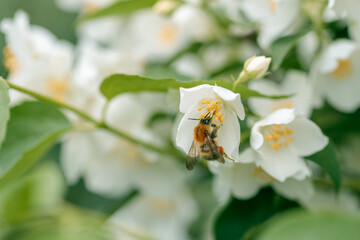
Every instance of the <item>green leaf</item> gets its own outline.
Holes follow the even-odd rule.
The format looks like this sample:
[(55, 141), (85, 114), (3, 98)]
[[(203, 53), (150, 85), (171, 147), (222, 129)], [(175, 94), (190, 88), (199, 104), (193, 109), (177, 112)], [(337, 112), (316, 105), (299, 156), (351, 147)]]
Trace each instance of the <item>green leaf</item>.
[(7, 134), (1, 150), (0, 151), (0, 187), (4, 186), (24, 173), (28, 169), (45, 153), (49, 150), (49, 149), (64, 132), (70, 129), (71, 125), (65, 116), (56, 108), (50, 105), (38, 102), (26, 102), (11, 109), (11, 119), (8, 124)]
[(337, 240), (342, 239), (351, 240), (355, 240), (359, 239), (360, 233), (360, 218), (359, 214), (334, 213), (324, 212), (309, 212), (302, 210), (296, 210), (283, 213), (275, 217), (268, 222), (262, 232), (254, 239), (259, 240), (305, 240)]
[(103, 17), (116, 15), (119, 16), (124, 15), (128, 15), (138, 10), (152, 7), (157, 1), (158, 0), (120, 0), (122, 1), (117, 1), (111, 5), (105, 8), (99, 10), (95, 12), (87, 14), (83, 16), (77, 20), (77, 23), (81, 23), (85, 21), (86, 21)]
[(274, 71), (278, 69), (281, 65), (285, 57), (296, 44), (299, 39), (311, 30), (310, 26), (306, 26), (304, 30), (299, 33), (282, 37), (276, 40), (272, 43), (270, 47), (272, 55), (272, 71)]
[(297, 203), (287, 200), (278, 195), (270, 188), (265, 188), (256, 196), (249, 200), (241, 200), (233, 199), (228, 206), (224, 208), (217, 218), (215, 224), (215, 235), (216, 239), (238, 240), (245, 236), (245, 233), (262, 223), (280, 211), (298, 206)]
[(65, 182), (61, 171), (55, 162), (48, 161), (43, 163), (30, 171), (17, 181), (9, 187), (0, 190), (0, 218), (3, 223), (12, 224), (29, 218), (34, 211), (34, 205), (36, 208), (36, 213), (39, 214), (47, 211), (51, 211), (62, 203), (63, 197), (65, 190)]
[(341, 182), (341, 178), (339, 161), (337, 153), (335, 149), (335, 145), (330, 140), (329, 143), (323, 150), (312, 155), (307, 157), (306, 158), (318, 164), (324, 171), (328, 173), (332, 180), (333, 181), (335, 190), (338, 192), (340, 188)]
[(250, 89), (243, 85), (237, 85), (236, 89), (233, 90), (233, 83), (229, 81), (219, 80), (207, 80), (185, 81), (179, 81), (171, 78), (161, 79), (150, 78), (133, 75), (115, 74), (105, 79), (102, 84), (100, 88), (103, 95), (109, 100), (110, 100), (120, 94), (128, 92), (139, 92), (143, 91), (162, 92), (166, 92), (170, 88), (181, 88), (179, 87), (189, 88), (197, 86), (203, 84), (207, 84), (216, 85), (232, 90), (237, 93), (240, 93), (242, 98), (255, 97), (262, 97), (278, 99), (290, 96), (267, 96), (260, 93), (256, 91)]
[(8, 88), (9, 88), (6, 82), (3, 78), (0, 77), (0, 148), (1, 150), (1, 145), (6, 135), (7, 123), (10, 117), (10, 113), (9, 106), (10, 99), (8, 93)]

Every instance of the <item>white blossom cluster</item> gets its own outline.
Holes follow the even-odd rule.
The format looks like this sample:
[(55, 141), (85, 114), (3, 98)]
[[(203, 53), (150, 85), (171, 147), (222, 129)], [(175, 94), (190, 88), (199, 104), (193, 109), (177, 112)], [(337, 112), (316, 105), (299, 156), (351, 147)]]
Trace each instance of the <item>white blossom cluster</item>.
[[(299, 0), (216, 0), (204, 7), (206, 1), (196, 0), (186, 0), (182, 4), (161, 0), (154, 7), (137, 11), (127, 16), (112, 16), (81, 23), (77, 29), (77, 45), (61, 40), (44, 28), (31, 25), (26, 12), (18, 11), (12, 19), (4, 19), (1, 23), (1, 30), (5, 35), (7, 46), (4, 50), (4, 64), (9, 72), (8, 81), (82, 110), (93, 118), (142, 141), (160, 147), (177, 146), (184, 154), (185, 160), (193, 141), (194, 129), (199, 122), (190, 119), (201, 119), (209, 112), (214, 113), (211, 120), (219, 126), (215, 140), (227, 156), (224, 163), (209, 161), (204, 165), (212, 174), (213, 192), (207, 194), (220, 202), (213, 209), (227, 202), (231, 196), (241, 199), (253, 198), (262, 187), (270, 186), (277, 192), (310, 208), (322, 192), (315, 189), (312, 179), (315, 169), (305, 158), (325, 148), (329, 141), (317, 125), (310, 119), (313, 109), (323, 107), (325, 102), (341, 112), (348, 113), (356, 111), (360, 105), (360, 80), (360, 15), (351, 4), (358, 5), (356, 0), (331, 0), (318, 17), (321, 21), (328, 22), (338, 19), (349, 21), (349, 39), (331, 39), (328, 35), (311, 31), (299, 39), (296, 48), (300, 63), (306, 71), (290, 69), (280, 73), (281, 78), (277, 81), (268, 72), (271, 58), (256, 55), (269, 53), (271, 43), (280, 37), (296, 33), (296, 28), (316, 6), (306, 6)], [(103, 129), (95, 127), (72, 113), (65, 112), (75, 127), (72, 132), (64, 136), (61, 149), (61, 164), (68, 183), (75, 184), (81, 177), (90, 191), (109, 197), (125, 196), (135, 188), (140, 192), (131, 202), (114, 214), (109, 221), (122, 227), (114, 231), (120, 239), (134, 239), (121, 229), (137, 232), (160, 239), (188, 239), (187, 230), (199, 215), (197, 203), (191, 189), (192, 182), (196, 181), (203, 165), (197, 166), (195, 171), (189, 172), (185, 169), (185, 161), (180, 163), (174, 158), (150, 150), (121, 138)], [(99, 89), (103, 80), (113, 74), (146, 75), (150, 64), (169, 64), (169, 68), (181, 75), (194, 79), (208, 79), (213, 76), (224, 77), (218, 71), (233, 62), (238, 62), (238, 73), (243, 62), (244, 67), (238, 78), (240, 84), (247, 84), (249, 88), (266, 95), (287, 95), (291, 97), (278, 99), (255, 97), (247, 99), (245, 108), (240, 94), (216, 85), (205, 84), (166, 93), (143, 92), (122, 94), (108, 102)], [(83, 14), (97, 11), (114, 3), (114, 0), (57, 0), (58, 6), (65, 11), (73, 11)], [(11, 104), (16, 105), (30, 98), (25, 94), (10, 90)], [(170, 117), (158, 119), (150, 126), (149, 121), (157, 113), (173, 116), (178, 115), (175, 121)], [(204, 44), (196, 53), (187, 50), (192, 45), (199, 42)], [(226, 28), (219, 23), (218, 15), (225, 20)], [(242, 144), (247, 137), (249, 144)], [(242, 132), (245, 125), (248, 132)]]

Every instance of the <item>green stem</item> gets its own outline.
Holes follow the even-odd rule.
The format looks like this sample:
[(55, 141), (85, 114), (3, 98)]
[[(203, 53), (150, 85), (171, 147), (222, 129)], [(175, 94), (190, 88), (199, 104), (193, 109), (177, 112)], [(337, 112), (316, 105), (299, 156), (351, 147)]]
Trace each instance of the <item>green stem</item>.
[(83, 112), (75, 108), (53, 99), (37, 93), (27, 89), (21, 87), (11, 83), (7, 81), (8, 86), (11, 88), (31, 96), (41, 101), (46, 102), (47, 102), (61, 108), (66, 109), (76, 114), (84, 119), (89, 121), (95, 124), (98, 124), (98, 122), (90, 116)]
[(233, 89), (235, 89), (238, 84), (243, 83), (244, 83), (249, 80), (247, 77), (246, 72), (243, 70), (240, 74), (236, 81), (235, 81), (233, 85)]
[(76, 114), (82, 118), (88, 121), (93, 123), (100, 128), (105, 129), (130, 142), (144, 147), (155, 152), (168, 155), (174, 156), (178, 158), (183, 158), (184, 155), (179, 151), (175, 149), (163, 149), (156, 146), (140, 140), (132, 137), (129, 135), (123, 132), (108, 125), (104, 121), (100, 122), (96, 120), (89, 115), (85, 113), (80, 110), (66, 104), (53, 99), (43, 95), (21, 87), (11, 83), (7, 81), (8, 86), (11, 88), (26, 94), (35, 98), (38, 100), (49, 103), (63, 109), (66, 109)]

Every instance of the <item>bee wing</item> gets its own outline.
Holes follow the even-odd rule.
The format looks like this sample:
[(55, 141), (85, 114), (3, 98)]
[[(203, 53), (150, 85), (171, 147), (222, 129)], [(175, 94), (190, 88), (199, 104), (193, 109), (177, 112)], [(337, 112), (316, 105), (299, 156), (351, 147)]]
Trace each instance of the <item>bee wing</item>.
[(219, 151), (218, 147), (214, 142), (209, 133), (206, 132), (206, 144), (210, 150), (211, 155), (211, 159), (206, 159), (209, 160), (215, 160), (221, 163), (225, 163), (225, 161), (223, 157), (223, 154)]
[(193, 142), (187, 156), (186, 161), (186, 167), (188, 170), (192, 170), (194, 166), (195, 166), (198, 161), (200, 157), (199, 154), (199, 150), (197, 145), (193, 140)]

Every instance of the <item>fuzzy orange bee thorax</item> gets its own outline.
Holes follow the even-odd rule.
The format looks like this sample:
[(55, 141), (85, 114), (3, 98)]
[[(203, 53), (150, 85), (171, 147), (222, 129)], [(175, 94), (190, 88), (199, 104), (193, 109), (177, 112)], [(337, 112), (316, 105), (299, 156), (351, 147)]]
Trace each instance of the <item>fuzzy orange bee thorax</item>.
[(206, 132), (209, 132), (209, 126), (205, 124), (198, 124), (194, 129), (194, 133), (193, 131), (194, 137), (194, 141), (199, 144), (201, 144), (205, 142), (206, 140)]

